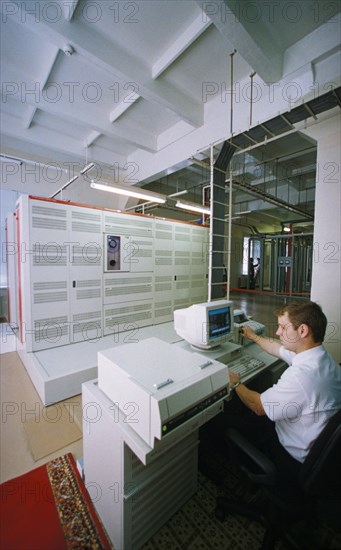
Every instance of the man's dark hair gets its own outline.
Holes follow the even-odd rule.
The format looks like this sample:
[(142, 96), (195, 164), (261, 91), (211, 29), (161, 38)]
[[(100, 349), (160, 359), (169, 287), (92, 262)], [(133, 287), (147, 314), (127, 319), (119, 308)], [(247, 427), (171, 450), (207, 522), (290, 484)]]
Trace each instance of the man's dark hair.
[(281, 307), (276, 313), (277, 316), (287, 313), (289, 318), (295, 329), (297, 329), (301, 324), (305, 324), (310, 327), (313, 339), (315, 343), (323, 343), (327, 325), (327, 319), (321, 308), (317, 303), (309, 301), (310, 302), (290, 302)]

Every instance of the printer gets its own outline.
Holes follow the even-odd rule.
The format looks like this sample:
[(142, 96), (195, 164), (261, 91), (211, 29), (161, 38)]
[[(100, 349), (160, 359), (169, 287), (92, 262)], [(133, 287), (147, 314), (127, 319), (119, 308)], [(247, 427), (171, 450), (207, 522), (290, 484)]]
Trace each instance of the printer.
[(245, 326), (249, 326), (257, 335), (264, 335), (265, 331), (265, 325), (255, 321), (249, 316), (247, 316), (245, 312), (241, 309), (234, 309), (234, 335), (235, 333), (234, 339), (235, 343), (244, 346), (254, 343), (252, 341), (242, 336), (240, 329)]
[(156, 440), (163, 440), (184, 426), (188, 427), (192, 423), (199, 427), (205, 422), (210, 411), (217, 415), (217, 406), (222, 404), (228, 393), (228, 371), (227, 366), (200, 353), (190, 351), (153, 337), (134, 343), (123, 344), (98, 353), (98, 386), (125, 415), (125, 421), (150, 447), (154, 448)]

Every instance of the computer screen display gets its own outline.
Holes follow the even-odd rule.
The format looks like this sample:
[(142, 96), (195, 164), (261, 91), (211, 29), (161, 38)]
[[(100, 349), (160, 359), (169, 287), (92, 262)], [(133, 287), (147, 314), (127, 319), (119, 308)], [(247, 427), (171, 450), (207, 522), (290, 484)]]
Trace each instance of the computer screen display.
[(174, 312), (174, 328), (178, 335), (180, 336), (194, 347), (203, 350), (209, 350), (233, 338), (233, 302), (226, 300), (217, 300), (217, 301), (195, 304), (187, 308), (176, 310)]
[(218, 338), (225, 335), (229, 334), (231, 329), (231, 320), (230, 307), (224, 307), (208, 311), (208, 330), (210, 339)]

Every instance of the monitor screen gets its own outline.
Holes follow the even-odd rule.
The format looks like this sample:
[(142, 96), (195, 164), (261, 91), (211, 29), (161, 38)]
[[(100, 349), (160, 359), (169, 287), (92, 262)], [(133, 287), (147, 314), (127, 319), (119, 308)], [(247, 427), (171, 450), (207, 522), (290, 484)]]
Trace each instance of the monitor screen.
[(226, 300), (217, 300), (217, 301), (195, 304), (187, 308), (174, 311), (174, 326), (176, 333), (193, 346), (201, 350), (209, 350), (229, 340), (233, 339), (234, 335), (233, 330), (233, 302)]
[(230, 307), (226, 306), (227, 307), (222, 307), (208, 311), (208, 330), (210, 339), (218, 338), (225, 335), (229, 334), (231, 330), (230, 311)]

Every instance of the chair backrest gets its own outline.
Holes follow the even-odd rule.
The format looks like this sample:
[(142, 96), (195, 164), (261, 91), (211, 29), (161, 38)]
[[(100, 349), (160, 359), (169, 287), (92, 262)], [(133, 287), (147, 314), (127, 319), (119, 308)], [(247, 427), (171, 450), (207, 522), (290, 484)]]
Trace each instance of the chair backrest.
[(311, 449), (307, 457), (300, 470), (300, 481), (303, 488), (306, 493), (312, 496), (321, 497), (339, 497), (341, 493), (341, 408), (327, 422), (324, 428), (313, 444)]

